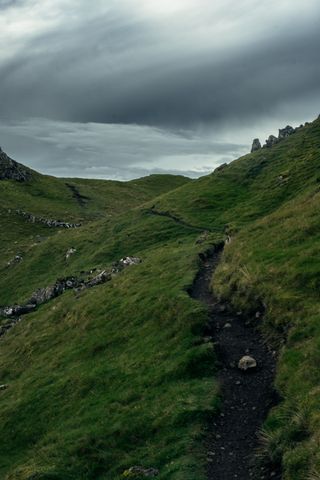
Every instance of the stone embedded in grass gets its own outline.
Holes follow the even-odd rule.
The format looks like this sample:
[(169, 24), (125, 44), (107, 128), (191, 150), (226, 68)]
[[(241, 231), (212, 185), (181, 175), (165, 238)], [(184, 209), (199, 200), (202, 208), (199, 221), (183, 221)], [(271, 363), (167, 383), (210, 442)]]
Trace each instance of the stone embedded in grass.
[(8, 385), (4, 384), (2, 385), (0, 385), (0, 391), (6, 390), (8, 387)]
[(239, 360), (238, 367), (241, 370), (245, 371), (251, 369), (253, 369), (257, 367), (257, 363), (255, 359), (252, 357), (248, 355), (245, 355)]
[(202, 232), (200, 236), (197, 239), (195, 243), (198, 245), (202, 244), (208, 240), (210, 232), (209, 231), (206, 231)]
[(76, 253), (77, 249), (76, 251), (76, 248), (72, 247), (68, 249), (65, 256), (66, 260), (68, 260), (72, 255)]
[(121, 259), (120, 262), (124, 267), (129, 266), (136, 265), (141, 263), (141, 259), (137, 257), (132, 257), (128, 256)]
[(16, 255), (13, 259), (8, 262), (7, 263), (7, 267), (10, 267), (21, 262), (23, 259), (22, 255), (18, 254), (19, 255)]
[(136, 478), (143, 477), (152, 478), (158, 476), (159, 472), (159, 470), (154, 468), (146, 468), (139, 466), (134, 466), (123, 472), (123, 477), (135, 479)]

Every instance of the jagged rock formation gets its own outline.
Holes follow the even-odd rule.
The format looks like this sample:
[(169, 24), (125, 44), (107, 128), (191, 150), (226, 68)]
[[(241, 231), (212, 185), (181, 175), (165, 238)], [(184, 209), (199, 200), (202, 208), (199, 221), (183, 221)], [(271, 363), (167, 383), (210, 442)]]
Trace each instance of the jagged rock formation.
[[(279, 132), (278, 137), (274, 136), (275, 135), (270, 135), (263, 146), (261, 148), (261, 144), (258, 138), (254, 139), (252, 144), (251, 153), (252, 153), (261, 149), (262, 148), (270, 148), (281, 141), (282, 140), (290, 136), (296, 132), (297, 131), (305, 127), (302, 125), (298, 126), (300, 127), (294, 128), (288, 124), (285, 128), (281, 129), (279, 129)], [(304, 125), (307, 126), (307, 123)]]
[(253, 140), (252, 148), (251, 149), (251, 153), (252, 153), (261, 149), (262, 147), (259, 139), (257, 138)]
[(266, 141), (264, 147), (269, 148), (270, 148), (274, 145), (278, 143), (278, 138), (273, 135), (270, 135)]
[(32, 179), (32, 174), (31, 170), (24, 166), (25, 165), (20, 164), (9, 157), (0, 147), (0, 180), (14, 180), (20, 182), (24, 182), (28, 181)]
[(278, 138), (280, 140), (286, 138), (294, 133), (295, 133), (296, 129), (295, 129), (289, 125), (282, 129), (279, 129), (279, 133)]

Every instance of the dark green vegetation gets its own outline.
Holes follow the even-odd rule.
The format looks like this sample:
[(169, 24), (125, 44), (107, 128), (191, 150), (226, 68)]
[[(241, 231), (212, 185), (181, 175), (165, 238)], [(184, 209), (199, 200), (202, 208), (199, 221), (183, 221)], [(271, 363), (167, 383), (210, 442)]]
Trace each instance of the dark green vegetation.
[[(200, 340), (206, 318), (205, 308), (187, 296), (186, 287), (191, 284), (198, 267), (196, 254), (224, 236), (224, 230), (232, 236), (214, 281), (217, 291), (243, 310), (255, 310), (266, 304), (266, 313), (261, 328), (280, 353), (277, 386), (284, 400), (270, 415), (264, 429), (261, 453), (276, 461), (282, 461), (285, 480), (317, 479), (320, 475), (320, 375), (319, 371), (320, 349), (320, 214), (320, 124), (318, 120), (270, 149), (264, 149), (241, 158), (225, 168), (199, 180), (188, 182), (180, 177), (157, 176), (126, 183), (54, 178), (37, 175), (27, 183), (5, 180), (0, 182), (1, 216), (0, 249), (1, 253), (0, 304), (4, 305), (25, 300), (35, 288), (48, 285), (57, 278), (96, 268), (105, 268), (124, 255), (138, 255), (144, 263), (126, 269), (110, 282), (79, 294), (69, 292), (27, 316), (0, 341), (0, 384), (8, 385), (7, 390), (0, 390), (0, 477), (7, 480), (64, 479), (122, 479), (124, 471), (133, 465), (159, 468), (159, 479), (202, 479), (201, 430), (207, 418), (218, 406), (217, 387), (214, 381), (214, 351), (211, 345)], [(14, 212), (19, 207), (32, 214), (84, 224), (80, 229), (62, 230), (29, 223)], [(188, 224), (222, 231), (210, 234), (202, 244), (195, 244), (200, 232), (168, 218), (148, 214), (151, 207), (160, 212), (168, 212)], [(18, 253), (24, 257), (20, 263), (7, 267), (6, 263)], [(74, 246), (78, 251), (66, 262), (65, 252)], [(76, 198), (74, 189), (66, 184), (75, 186), (82, 199)]]

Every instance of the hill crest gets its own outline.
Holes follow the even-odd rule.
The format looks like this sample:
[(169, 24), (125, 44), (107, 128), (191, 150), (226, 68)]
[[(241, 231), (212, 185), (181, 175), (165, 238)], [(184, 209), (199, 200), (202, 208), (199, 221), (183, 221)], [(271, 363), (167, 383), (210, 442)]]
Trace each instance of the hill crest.
[(25, 182), (31, 180), (32, 176), (32, 173), (30, 169), (12, 159), (3, 151), (0, 146), (0, 180), (13, 180), (21, 182)]

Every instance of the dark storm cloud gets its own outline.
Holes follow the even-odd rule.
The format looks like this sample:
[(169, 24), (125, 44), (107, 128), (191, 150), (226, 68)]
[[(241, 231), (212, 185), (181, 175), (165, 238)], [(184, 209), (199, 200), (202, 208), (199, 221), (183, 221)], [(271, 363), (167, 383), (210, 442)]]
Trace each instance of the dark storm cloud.
[[(177, 32), (176, 44), (169, 45), (175, 38), (175, 22), (170, 31), (164, 30), (153, 18), (137, 13), (133, 7), (140, 2), (111, 2), (111, 8), (105, 9), (97, 2), (97, 16), (80, 1), (76, 18), (67, 20), (78, 8), (71, 1), (63, 19), (27, 39), (23, 48), (0, 66), (1, 85), (0, 98), (3, 116), (41, 116), (79, 122), (132, 123), (177, 126), (224, 121), (229, 118), (250, 117), (268, 112), (278, 105), (312, 92), (320, 94), (319, 30), (320, 7), (311, 6), (313, 17), (291, 19), (289, 7), (287, 16), (279, 19), (269, 18), (272, 22), (262, 35), (255, 31), (255, 22), (263, 22), (256, 1), (247, 2), (253, 9), (248, 15), (254, 15), (249, 26), (253, 29), (252, 38), (245, 42), (241, 37), (241, 23), (234, 32), (235, 42), (216, 48), (213, 23), (211, 43), (208, 37), (197, 43), (197, 30), (195, 34), (196, 47), (192, 49), (192, 32), (179, 43), (181, 32)], [(210, 2), (202, 3), (210, 14)], [(243, 21), (243, 29), (248, 28), (248, 20)], [(190, 28), (194, 25), (188, 21), (186, 26)], [(164, 43), (168, 34), (168, 46)], [(295, 9), (294, 1), (290, 10)], [(206, 27), (211, 31), (210, 22)], [(241, 38), (237, 45), (237, 35)]]
[(139, 173), (158, 171), (184, 172), (195, 176), (206, 172), (222, 161), (229, 161), (247, 150), (252, 137), (274, 133), (285, 122), (300, 122), (311, 118), (320, 111), (320, 65), (318, 52), (320, 41), (320, 5), (318, 0), (310, 0), (304, 4), (297, 0), (272, 0), (263, 3), (259, 0), (127, 0), (54, 0), (0, 0), (0, 143), (23, 161), (40, 170), (59, 175), (108, 176), (116, 178), (131, 178)]

